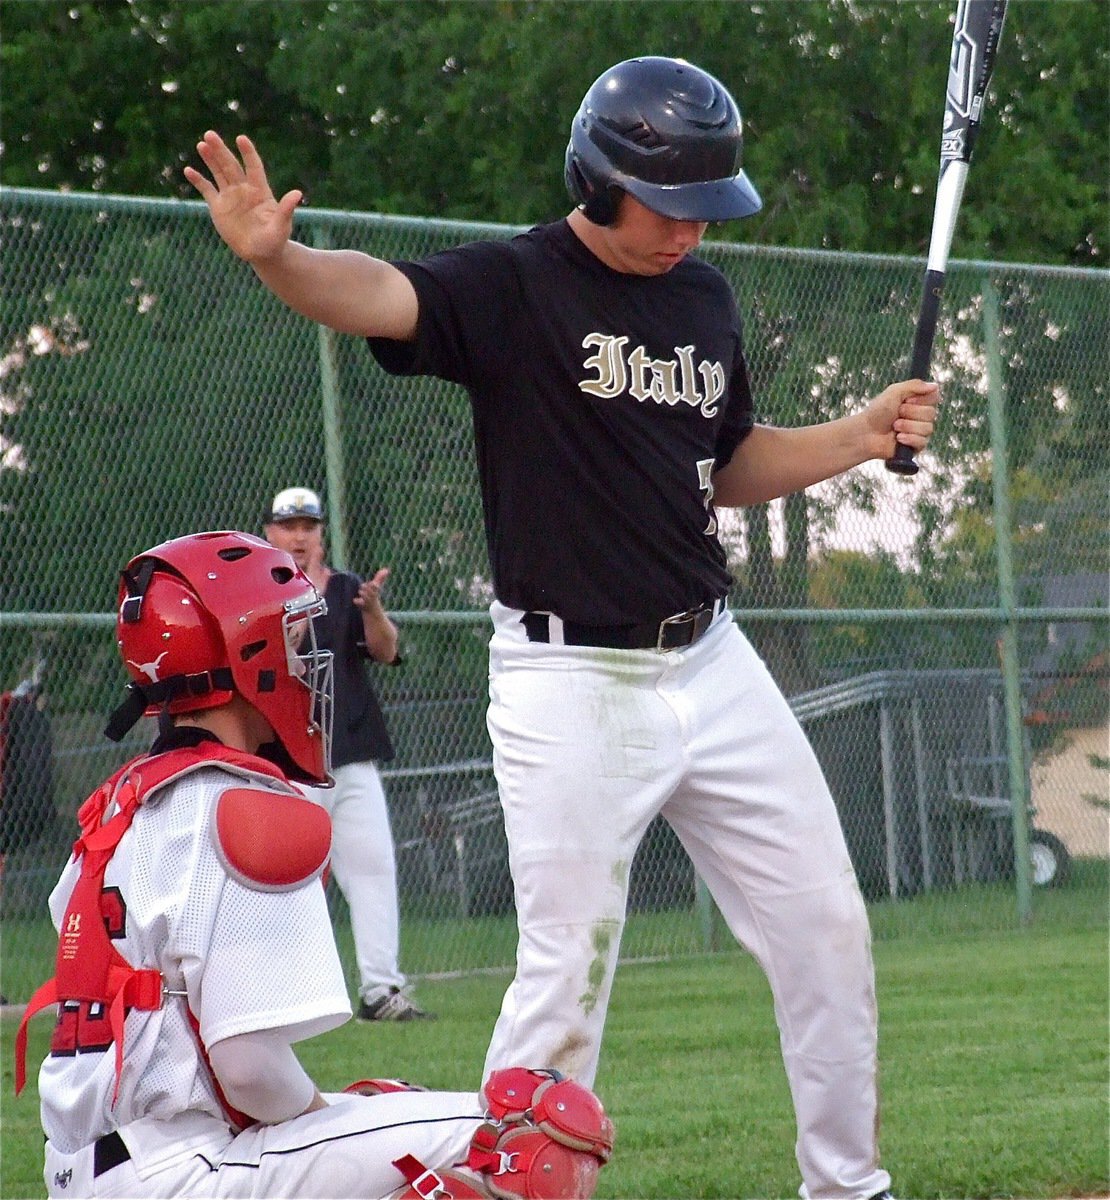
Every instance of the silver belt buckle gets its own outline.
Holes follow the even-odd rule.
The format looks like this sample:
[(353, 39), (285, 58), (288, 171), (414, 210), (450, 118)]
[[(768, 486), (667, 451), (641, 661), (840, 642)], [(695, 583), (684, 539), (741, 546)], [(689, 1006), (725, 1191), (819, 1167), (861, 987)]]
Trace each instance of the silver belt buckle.
[(690, 645), (699, 638), (708, 628), (717, 614), (718, 601), (671, 616), (660, 622), (656, 646), (657, 652), (666, 653), (682, 647), (663, 647), (663, 642), (665, 627), (689, 621), (693, 623), (693, 634), (684, 645)]
[(660, 622), (657, 638), (656, 651), (662, 653), (667, 653), (681, 647), (664, 647), (663, 642), (665, 631), (668, 626), (675, 625), (696, 619), (697, 610), (687, 610), (687, 611), (673, 615)]

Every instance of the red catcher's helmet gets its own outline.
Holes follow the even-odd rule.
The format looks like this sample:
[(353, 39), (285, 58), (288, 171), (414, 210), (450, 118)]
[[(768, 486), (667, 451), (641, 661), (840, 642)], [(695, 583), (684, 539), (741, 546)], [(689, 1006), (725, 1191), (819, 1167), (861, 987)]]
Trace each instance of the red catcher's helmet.
[(105, 733), (118, 741), (142, 715), (179, 714), (222, 706), (238, 692), (268, 720), (284, 753), (273, 756), (292, 778), (318, 785), (329, 781), (332, 701), (332, 653), (317, 646), (314, 620), (327, 610), (323, 599), (287, 553), (248, 533), (211, 531), (170, 540), (135, 557), (122, 572), (117, 615), (118, 647), (131, 678), (128, 698), (113, 715)]

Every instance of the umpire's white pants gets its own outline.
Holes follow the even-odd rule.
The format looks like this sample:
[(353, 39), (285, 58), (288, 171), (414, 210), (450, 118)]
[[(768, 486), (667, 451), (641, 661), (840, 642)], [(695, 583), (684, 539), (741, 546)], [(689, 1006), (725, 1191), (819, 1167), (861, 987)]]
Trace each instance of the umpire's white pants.
[(331, 870), (342, 893), (348, 903), (362, 999), (373, 999), (393, 986), (404, 987), (405, 978), (399, 969), (399, 922), (395, 854), (387, 806), (380, 776), (373, 761), (351, 763), (334, 769), (334, 788), (304, 788), (306, 795), (328, 809), (333, 824)]
[(693, 647), (675, 652), (624, 651), (528, 643), (517, 611), (493, 604), (488, 724), (504, 812), (519, 924), (517, 972), (502, 1004), (484, 1071), (515, 1064), (553, 1066), (592, 1086), (624, 921), (632, 857), (651, 819), (661, 811), (678, 835), (733, 933), (761, 964), (770, 983), (798, 1127), (797, 1156), (808, 1197), (868, 1197), (890, 1185), (877, 1160), (877, 1019), (868, 920), (831, 795), (808, 741), (767, 669), (726, 612)]

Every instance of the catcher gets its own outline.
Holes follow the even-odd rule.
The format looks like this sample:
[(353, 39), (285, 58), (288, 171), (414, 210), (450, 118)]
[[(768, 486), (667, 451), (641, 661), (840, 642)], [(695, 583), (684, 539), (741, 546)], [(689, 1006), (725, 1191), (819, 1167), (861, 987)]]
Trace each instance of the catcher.
[(298, 1061), (293, 1044), (340, 1025), (352, 1015), (320, 880), (329, 856), (331, 829), (326, 810), (304, 799), (293, 782), (328, 784), (332, 655), (317, 646), (315, 626), (325, 602), (289, 555), (246, 533), (212, 532), (174, 539), (134, 558), (122, 573), (117, 619), (118, 646), (132, 680), (105, 733), (118, 740), (143, 715), (165, 715), (152, 751), (125, 764), (86, 801), (79, 814), (80, 836), (49, 902), (59, 941), (55, 976), (33, 996), (17, 1038), (16, 1091), (25, 1083), (26, 1025), (33, 1013), (56, 1003), (58, 1021), (39, 1075), (47, 1195), (71, 1197), (589, 1197), (612, 1146), (613, 1128), (592, 1091), (553, 1072), (515, 1068), (493, 1072), (480, 1094), (426, 1091), (395, 1080), (362, 1080), (341, 1093), (323, 1094)]

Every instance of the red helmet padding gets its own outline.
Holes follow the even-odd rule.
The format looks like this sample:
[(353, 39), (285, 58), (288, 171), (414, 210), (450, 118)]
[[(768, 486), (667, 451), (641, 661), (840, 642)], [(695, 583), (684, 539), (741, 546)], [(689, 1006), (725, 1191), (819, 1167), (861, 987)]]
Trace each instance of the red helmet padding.
[(230, 875), (239, 882), (254, 890), (281, 891), (298, 888), (321, 873), (330, 853), (332, 831), (330, 817), (323, 807), (308, 800), (247, 788), (230, 788), (223, 793), (217, 804), (214, 821), (216, 848)]

